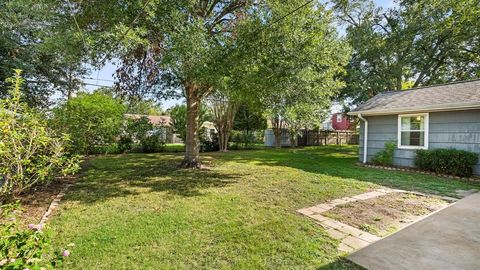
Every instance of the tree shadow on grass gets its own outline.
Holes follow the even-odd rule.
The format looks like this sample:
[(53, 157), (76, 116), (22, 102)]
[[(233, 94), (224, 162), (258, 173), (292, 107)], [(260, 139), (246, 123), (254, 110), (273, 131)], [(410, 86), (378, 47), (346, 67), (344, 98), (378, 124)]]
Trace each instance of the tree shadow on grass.
[(272, 166), (289, 167), (305, 171), (306, 172), (376, 184), (388, 187), (434, 194), (445, 195), (456, 197), (456, 189), (465, 189), (480, 188), (479, 184), (456, 181), (412, 172), (392, 171), (357, 166), (358, 160), (357, 148), (346, 146), (322, 146), (320, 147), (312, 147), (293, 149), (288, 149), (270, 150), (246, 152), (230, 152), (218, 162), (223, 162), (232, 161), (240, 163), (252, 163), (265, 166)]
[(220, 173), (215, 171), (202, 169), (202, 170), (179, 169), (178, 166), (180, 160), (178, 155), (149, 155), (132, 154), (128, 155), (124, 155), (101, 157), (91, 160), (88, 170), (85, 173), (71, 189), (65, 200), (76, 201), (83, 203), (93, 203), (106, 200), (110, 198), (133, 196), (149, 192), (166, 192), (172, 195), (188, 197), (195, 196), (202, 196), (208, 188), (220, 188), (237, 182), (239, 175), (232, 173)]
[(342, 257), (326, 265), (320, 266), (322, 267), (317, 268), (317, 270), (362, 270), (366, 270), (366, 269), (354, 263), (343, 257)]

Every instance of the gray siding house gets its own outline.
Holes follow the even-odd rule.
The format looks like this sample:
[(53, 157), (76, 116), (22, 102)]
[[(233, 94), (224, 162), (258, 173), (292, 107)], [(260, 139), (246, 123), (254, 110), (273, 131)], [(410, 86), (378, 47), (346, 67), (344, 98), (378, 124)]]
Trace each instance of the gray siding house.
[[(408, 90), (384, 92), (375, 96), (348, 114), (361, 118), (360, 137), (360, 161), (367, 164), (377, 152), (383, 150), (386, 142), (396, 141), (397, 147), (394, 156), (394, 166), (414, 167), (415, 150), (420, 149), (453, 148), (480, 154), (480, 80), (468, 81), (425, 87)], [(480, 162), (474, 168), (474, 173), (480, 176)]]

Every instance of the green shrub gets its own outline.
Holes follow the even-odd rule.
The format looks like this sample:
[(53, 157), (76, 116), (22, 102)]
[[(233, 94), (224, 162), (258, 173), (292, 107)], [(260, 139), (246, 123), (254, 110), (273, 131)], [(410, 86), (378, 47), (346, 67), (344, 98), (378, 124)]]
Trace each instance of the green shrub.
[(208, 129), (202, 128), (200, 132), (199, 141), (200, 139), (200, 151), (203, 152), (210, 152), (219, 151), (220, 147), (219, 148), (219, 143), (218, 134), (214, 132), (209, 132), (209, 134), (207, 130)]
[(96, 152), (95, 147), (105, 145), (116, 143), (116, 139), (120, 133), (122, 125), (124, 121), (124, 114), (127, 108), (120, 101), (107, 94), (100, 92), (92, 93), (81, 93), (76, 97), (69, 100), (65, 103), (55, 108), (52, 123), (59, 131), (69, 134), (72, 139), (73, 149), (76, 153), (88, 155)]
[(121, 152), (117, 143), (107, 143), (109, 144), (104, 144), (92, 146), (90, 152), (90, 154), (98, 154), (102, 155), (111, 154), (119, 154), (124, 152)]
[(119, 147), (119, 151), (124, 150), (123, 148), (131, 147), (128, 151), (132, 150), (133, 146), (134, 141), (141, 148), (135, 147), (132, 151), (136, 152), (151, 153), (155, 152), (159, 152), (163, 151), (165, 147), (166, 129), (165, 127), (160, 127), (153, 125), (150, 121), (148, 117), (143, 116), (137, 119), (128, 119), (127, 124), (120, 139), (117, 144)]
[(69, 140), (68, 136), (56, 134), (48, 125), (44, 117), (21, 101), (21, 86), (23, 82), (20, 76), (21, 72), (17, 70), (16, 76), (8, 81), (13, 84), (10, 89), (10, 96), (0, 102), (0, 202), (8, 200), (22, 192), (31, 188), (36, 185), (46, 183), (62, 173), (64, 175), (76, 172), (79, 168), (79, 158), (67, 155)]
[(118, 152), (123, 153), (125, 153), (131, 151), (133, 146), (133, 141), (130, 135), (121, 135), (117, 143), (117, 146)]
[(23, 269), (54, 269), (60, 266), (65, 257), (69, 256), (70, 252), (67, 250), (55, 250), (52, 246), (49, 233), (37, 225), (32, 224), (25, 226), (18, 222), (19, 215), (21, 212), (18, 202), (14, 204), (8, 204), (0, 206), (0, 269), (22, 270)]
[(478, 154), (456, 149), (441, 149), (425, 150), (421, 149), (416, 151), (415, 164), (418, 168), (429, 171), (441, 174), (449, 174), (464, 177), (470, 177), (473, 173), (473, 167), (478, 161)]
[(394, 142), (388, 142), (386, 143), (385, 144), (385, 149), (381, 151), (376, 153), (372, 159), (371, 162), (376, 165), (390, 166), (393, 165), (393, 160), (394, 152), (396, 148), (396, 143)]
[(141, 142), (142, 150), (145, 153), (149, 153), (162, 152), (165, 148), (165, 143), (161, 138), (161, 134), (158, 132), (153, 132), (155, 133), (149, 134), (143, 138)]

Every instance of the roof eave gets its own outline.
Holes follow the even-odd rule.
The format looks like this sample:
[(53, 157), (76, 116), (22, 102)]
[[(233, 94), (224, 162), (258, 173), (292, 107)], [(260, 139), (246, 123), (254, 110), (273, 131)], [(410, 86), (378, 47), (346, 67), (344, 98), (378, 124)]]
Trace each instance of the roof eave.
[(460, 105), (454, 106), (442, 106), (444, 107), (435, 106), (416, 108), (399, 108), (387, 110), (367, 110), (353, 111), (346, 113), (349, 115), (355, 116), (360, 114), (364, 116), (383, 115), (387, 115), (407, 113), (436, 112), (447, 111), (470, 110), (476, 109), (480, 109), (480, 104), (467, 104), (469, 105), (458, 106)]

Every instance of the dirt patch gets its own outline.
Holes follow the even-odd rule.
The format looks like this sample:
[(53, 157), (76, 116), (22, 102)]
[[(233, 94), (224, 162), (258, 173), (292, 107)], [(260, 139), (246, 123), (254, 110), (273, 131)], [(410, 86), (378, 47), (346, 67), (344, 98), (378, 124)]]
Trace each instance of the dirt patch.
[(22, 207), (21, 222), (25, 224), (35, 223), (34, 224), (39, 223), (43, 215), (47, 210), (49, 206), (52, 201), (56, 196), (66, 185), (71, 184), (75, 181), (76, 177), (61, 177), (63, 178), (58, 178), (49, 184), (45, 186), (39, 186), (35, 189), (28, 192), (20, 195), (18, 199), (20, 202)]
[(337, 206), (322, 214), (326, 216), (375, 235), (383, 237), (405, 226), (423, 216), (440, 209), (449, 204), (438, 196), (425, 196), (417, 194), (407, 193), (401, 193), (395, 192), (389, 194), (370, 199), (353, 202)]

